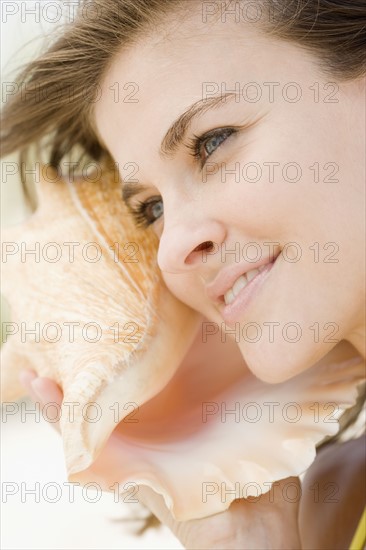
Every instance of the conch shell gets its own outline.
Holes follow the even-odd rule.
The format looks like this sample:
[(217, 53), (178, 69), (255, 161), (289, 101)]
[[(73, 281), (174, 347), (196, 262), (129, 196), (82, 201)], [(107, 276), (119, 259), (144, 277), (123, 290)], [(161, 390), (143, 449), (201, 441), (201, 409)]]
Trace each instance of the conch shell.
[(149, 486), (162, 495), (175, 518), (181, 520), (204, 517), (225, 510), (234, 499), (261, 494), (269, 490), (274, 481), (305, 472), (314, 459), (317, 444), (339, 430), (338, 418), (357, 400), (357, 387), (364, 377), (363, 363), (358, 356), (333, 364), (321, 364), (282, 384), (272, 385), (260, 381), (249, 372), (238, 351), (238, 369), (225, 364), (225, 346), (216, 339), (217, 354), (222, 354), (222, 368), (211, 368), (209, 360), (201, 367), (184, 360), (194, 344), (200, 341), (201, 316), (174, 298), (165, 286), (156, 264), (157, 238), (151, 230), (137, 230), (120, 197), (120, 188), (112, 173), (102, 178), (49, 181), (43, 176), (38, 187), (40, 206), (27, 222), (9, 230), (3, 244), (3, 291), (11, 306), (12, 320), (7, 327), (7, 333), (13, 333), (2, 348), (2, 402), (8, 402), (22, 397), (23, 391), (17, 380), (18, 370), (29, 366), (41, 375), (53, 378), (63, 387), (64, 397), (60, 418), (65, 458), (69, 480), (84, 483), (96, 481), (106, 490), (115, 490), (116, 483), (123, 489), (130, 483)]
[[(41, 375), (53, 378), (63, 388), (64, 398), (74, 418), (72, 424), (65, 408), (61, 417), (61, 425), (69, 473), (85, 468), (92, 462), (119, 421), (132, 412), (127, 403), (144, 403), (163, 388), (177, 369), (197, 329), (197, 314), (175, 298), (163, 285), (156, 262), (157, 239), (154, 233), (137, 229), (121, 198), (120, 186), (112, 173), (101, 181), (77, 180), (73, 182), (57, 181), (57, 175), (47, 169), (48, 179), (40, 179), (38, 190), (39, 207), (28, 222), (7, 232), (3, 245), (3, 291), (11, 305), (13, 321), (5, 330), (18, 332), (6, 344), (2, 352), (2, 401), (18, 399), (24, 392), (17, 379), (19, 370), (29, 366)], [(87, 403), (97, 403), (94, 411), (90, 407), (89, 416), (102, 410), (101, 418), (96, 422), (88, 421)], [(117, 401), (115, 408), (108, 407)]]

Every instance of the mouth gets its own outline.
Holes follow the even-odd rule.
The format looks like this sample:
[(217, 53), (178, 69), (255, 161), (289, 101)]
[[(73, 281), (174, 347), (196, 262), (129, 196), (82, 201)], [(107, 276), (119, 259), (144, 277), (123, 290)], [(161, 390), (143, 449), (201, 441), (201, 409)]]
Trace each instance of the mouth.
[(250, 303), (257, 294), (274, 266), (281, 252), (278, 252), (276, 256), (260, 262), (254, 267), (250, 269), (244, 264), (238, 266), (234, 269), (230, 268), (230, 271), (220, 273), (214, 283), (207, 288), (208, 296), (215, 302), (222, 317), (228, 326), (232, 325), (239, 320)]
[(249, 285), (252, 280), (256, 279), (258, 275), (262, 272), (269, 266), (273, 265), (274, 261), (269, 263), (261, 266), (257, 269), (253, 269), (238, 277), (231, 288), (222, 296), (221, 295), (219, 299), (227, 305), (232, 304), (241, 293), (241, 291)]

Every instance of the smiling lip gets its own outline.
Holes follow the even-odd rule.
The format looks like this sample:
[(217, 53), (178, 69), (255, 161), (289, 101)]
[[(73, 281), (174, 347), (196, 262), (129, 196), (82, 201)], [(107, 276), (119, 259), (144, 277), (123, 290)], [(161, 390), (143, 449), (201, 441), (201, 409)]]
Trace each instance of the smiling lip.
[[(243, 313), (243, 309), (247, 306), (249, 302), (267, 277), (279, 255), (279, 251), (274, 259), (269, 258), (263, 259), (255, 264), (248, 264), (248, 262), (243, 263), (229, 269), (221, 271), (216, 278), (215, 281), (206, 287), (208, 297), (219, 306), (220, 313), (227, 325), (232, 324), (239, 320)], [(244, 287), (230, 304), (225, 305), (224, 295), (234, 284), (237, 279), (242, 275), (254, 269), (258, 269), (262, 268), (260, 272)]]

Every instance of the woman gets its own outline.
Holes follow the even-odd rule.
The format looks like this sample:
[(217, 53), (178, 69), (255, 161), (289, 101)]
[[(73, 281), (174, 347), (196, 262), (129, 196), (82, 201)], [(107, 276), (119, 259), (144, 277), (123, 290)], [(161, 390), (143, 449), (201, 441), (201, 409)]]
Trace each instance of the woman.
[[(269, 1), (244, 2), (141, 0), (99, 0), (80, 5), (78, 16), (46, 54), (27, 68), (18, 81), (27, 83), (27, 94), (17, 92), (5, 107), (3, 117), (4, 155), (27, 146), (53, 130), (49, 160), (56, 168), (76, 145), (97, 162), (117, 162), (124, 183), (123, 195), (139, 224), (152, 225), (160, 239), (158, 262), (167, 286), (177, 297), (216, 324), (229, 326), (242, 354), (253, 373), (266, 382), (282, 382), (319, 362), (342, 353), (344, 341), (365, 356), (364, 273), (360, 267), (364, 246), (364, 219), (365, 83), (366, 61), (364, 54), (366, 14), (364, 1), (276, 2)], [(157, 496), (140, 492), (141, 499), (170, 527), (188, 548), (336, 548), (335, 543), (348, 545), (353, 532), (344, 533), (345, 541), (331, 541), (332, 519), (328, 521), (327, 544), (305, 525), (312, 517), (309, 504), (290, 503), (269, 493), (251, 507), (248, 501), (236, 501), (226, 513), (203, 520), (176, 525)], [(59, 390), (46, 380), (34, 382), (43, 399), (52, 393), (60, 400)], [(335, 452), (324, 462), (337, 473), (340, 463)], [(360, 514), (358, 506), (349, 531), (354, 530)], [(354, 450), (355, 472), (363, 455)], [(319, 470), (325, 469), (319, 454)], [(313, 468), (315, 480), (320, 472)]]

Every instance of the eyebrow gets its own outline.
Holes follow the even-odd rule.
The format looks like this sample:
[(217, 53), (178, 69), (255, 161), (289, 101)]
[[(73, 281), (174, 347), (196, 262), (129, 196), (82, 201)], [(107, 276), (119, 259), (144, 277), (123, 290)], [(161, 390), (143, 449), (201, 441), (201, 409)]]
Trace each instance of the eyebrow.
[(171, 157), (183, 140), (194, 118), (195, 118), (203, 114), (207, 111), (223, 104), (226, 100), (236, 96), (236, 92), (228, 92), (228, 93), (200, 100), (191, 105), (172, 125), (168, 130), (162, 141), (160, 151), (163, 156), (167, 157)]
[[(224, 105), (227, 100), (237, 96), (236, 92), (229, 92), (214, 97), (202, 99), (194, 103), (181, 115), (173, 123), (166, 133), (161, 143), (160, 150), (160, 155), (166, 158), (171, 158), (176, 151), (179, 145), (183, 142), (187, 132), (193, 120), (208, 111), (216, 107)], [(135, 195), (143, 191), (145, 187), (138, 183), (126, 183), (122, 185), (122, 198), (128, 206), (131, 198)]]

